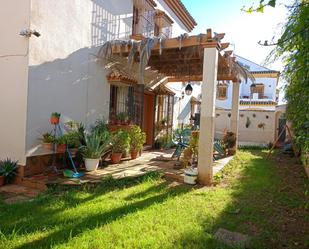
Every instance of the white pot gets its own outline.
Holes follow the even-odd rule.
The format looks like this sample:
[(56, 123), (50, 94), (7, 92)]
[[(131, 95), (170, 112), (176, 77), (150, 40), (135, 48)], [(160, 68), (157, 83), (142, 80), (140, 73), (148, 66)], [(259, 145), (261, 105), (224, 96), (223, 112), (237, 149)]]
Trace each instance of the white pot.
[(185, 175), (184, 173), (184, 182), (188, 184), (195, 185), (197, 181), (197, 178), (198, 174), (197, 169), (189, 168), (184, 171)]
[(197, 176), (194, 176), (184, 175), (184, 182), (191, 185), (195, 185), (196, 184)]
[(86, 158), (84, 159), (85, 163), (85, 166), (87, 171), (93, 171), (97, 170), (97, 168), (99, 164), (100, 159), (94, 159)]

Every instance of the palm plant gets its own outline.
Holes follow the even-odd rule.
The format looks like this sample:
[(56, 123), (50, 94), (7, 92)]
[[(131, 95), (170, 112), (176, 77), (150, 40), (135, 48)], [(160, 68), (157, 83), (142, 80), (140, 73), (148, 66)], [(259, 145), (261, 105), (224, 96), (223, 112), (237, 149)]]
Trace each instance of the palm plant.
[(95, 131), (88, 134), (85, 137), (85, 145), (81, 147), (81, 152), (84, 158), (94, 159), (98, 159), (110, 149), (110, 136), (108, 132), (104, 132), (100, 133), (97, 131)]
[(7, 183), (11, 183), (15, 176), (17, 175), (18, 161), (14, 161), (8, 158), (6, 160), (0, 161), (0, 175), (5, 177), (5, 182)]

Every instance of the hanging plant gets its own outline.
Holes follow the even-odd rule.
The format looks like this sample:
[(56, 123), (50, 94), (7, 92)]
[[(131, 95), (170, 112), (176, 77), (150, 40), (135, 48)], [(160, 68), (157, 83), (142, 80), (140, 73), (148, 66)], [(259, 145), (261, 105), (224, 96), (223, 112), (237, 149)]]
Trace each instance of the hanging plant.
[(262, 127), (264, 131), (264, 129), (266, 125), (267, 124), (260, 122), (262, 123), (260, 123), (256, 126), (261, 129)]
[(251, 124), (250, 118), (248, 117), (247, 116), (246, 125), (245, 123), (246, 128), (250, 128), (249, 127)]

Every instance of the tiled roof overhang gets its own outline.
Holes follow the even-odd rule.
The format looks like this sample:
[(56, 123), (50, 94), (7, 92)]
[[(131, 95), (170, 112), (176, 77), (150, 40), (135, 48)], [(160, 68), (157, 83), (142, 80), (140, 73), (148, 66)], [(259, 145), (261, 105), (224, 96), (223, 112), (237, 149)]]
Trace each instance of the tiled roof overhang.
[(168, 6), (175, 14), (188, 30), (188, 32), (191, 32), (197, 24), (196, 22), (187, 9), (181, 1), (182, 0), (164, 0), (165, 2)]

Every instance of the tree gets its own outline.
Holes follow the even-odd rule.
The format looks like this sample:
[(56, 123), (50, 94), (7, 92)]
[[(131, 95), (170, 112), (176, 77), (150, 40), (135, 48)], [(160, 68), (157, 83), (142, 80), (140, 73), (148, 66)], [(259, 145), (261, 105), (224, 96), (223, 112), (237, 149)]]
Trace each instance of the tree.
[[(287, 102), (287, 117), (292, 123), (292, 127), (294, 132), (296, 144), (303, 150), (304, 154), (309, 152), (309, 0), (295, 0), (291, 6), (287, 6), (289, 12), (289, 16), (286, 23), (283, 28), (281, 36), (277, 42), (271, 41), (272, 42), (266, 41), (260, 44), (264, 46), (276, 46), (267, 59), (272, 61), (281, 58), (285, 67), (281, 75), (287, 83), (285, 90), (285, 95)], [(254, 11), (259, 12), (263, 12), (265, 6), (276, 7), (276, 0), (267, 1), (261, 0), (256, 8), (253, 6), (244, 11), (250, 13)]]

